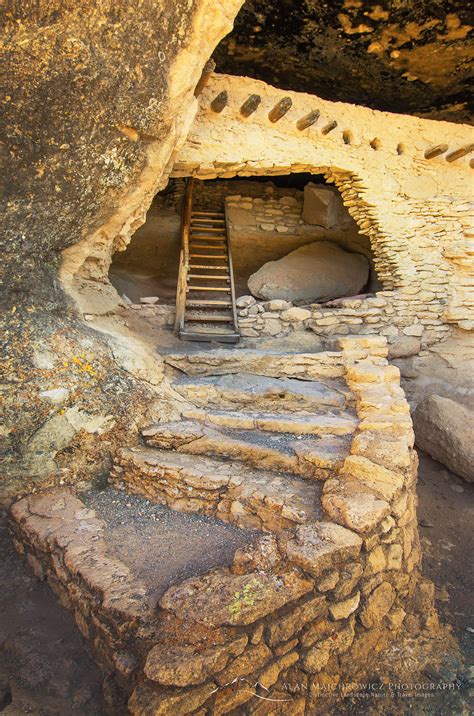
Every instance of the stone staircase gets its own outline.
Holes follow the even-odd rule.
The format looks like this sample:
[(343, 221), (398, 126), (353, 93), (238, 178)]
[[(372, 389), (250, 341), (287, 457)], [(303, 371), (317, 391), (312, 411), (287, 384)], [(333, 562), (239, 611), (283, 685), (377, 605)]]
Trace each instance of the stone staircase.
[(179, 421), (158, 423), (143, 430), (142, 436), (147, 447), (136, 449), (123, 449), (118, 452), (110, 480), (116, 486), (152, 499), (176, 510), (210, 515), (244, 528), (254, 528), (276, 532), (321, 518), (321, 481), (337, 474), (349, 453), (351, 438), (358, 424), (353, 397), (344, 380), (340, 353), (298, 354), (271, 353), (245, 349), (219, 350), (170, 355), (165, 358), (171, 372), (172, 388), (186, 400)]
[(158, 422), (143, 429), (141, 447), (118, 449), (106, 491), (92, 488), (79, 496), (72, 488), (60, 487), (23, 497), (11, 508), (10, 529), (15, 545), (39, 578), (47, 580), (62, 605), (69, 609), (107, 677), (105, 690), (109, 713), (120, 715), (277, 716), (326, 712), (316, 693), (319, 685), (368, 679), (375, 643), (391, 644), (404, 629), (417, 636), (421, 626), (436, 627), (432, 586), (419, 576), (420, 553), (416, 517), (414, 436), (397, 369), (386, 362), (387, 346), (382, 337), (339, 337), (337, 351), (295, 353), (238, 348), (176, 353), (165, 356), (168, 398), (174, 392), (182, 419)]

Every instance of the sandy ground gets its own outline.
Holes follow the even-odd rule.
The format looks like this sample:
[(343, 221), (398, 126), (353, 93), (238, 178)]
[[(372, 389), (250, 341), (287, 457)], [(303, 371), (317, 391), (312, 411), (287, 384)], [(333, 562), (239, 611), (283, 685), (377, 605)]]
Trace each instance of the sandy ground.
[[(37, 716), (67, 716), (74, 713), (83, 716), (102, 716), (101, 693), (101, 674), (92, 662), (70, 615), (60, 608), (46, 585), (36, 580), (15, 553), (4, 527), (5, 513), (0, 534), (0, 703), (0, 712), (8, 715), (33, 714)], [(434, 700), (396, 702), (398, 704), (351, 702), (346, 713), (357, 714), (430, 714), (437, 716), (474, 713), (467, 704), (467, 665), (474, 663), (474, 622), (471, 615), (473, 590), (472, 559), (474, 548), (472, 525), (474, 513), (474, 486), (464, 482), (422, 453), (420, 457), (419, 506), (420, 532), (424, 550), (424, 573), (435, 582), (440, 614), (443, 622), (452, 625), (454, 635), (458, 638), (464, 657), (462, 661), (447, 654), (441, 673), (433, 673), (430, 678), (452, 680), (459, 688)], [(408, 643), (405, 654), (399, 653), (389, 655), (396, 665), (414, 647)], [(117, 529), (121, 528), (119, 516)]]
[(102, 674), (90, 658), (82, 638), (71, 615), (60, 607), (47, 585), (37, 580), (14, 552), (11, 541), (5, 529), (5, 514), (3, 514), (0, 537), (0, 712), (9, 716), (32, 714), (36, 716), (100, 716), (104, 713), (102, 705)]
[(111, 552), (127, 565), (135, 576), (144, 581), (154, 599), (159, 600), (168, 587), (190, 577), (218, 567), (231, 565), (236, 550), (250, 542), (261, 533), (257, 531), (243, 530), (210, 517), (189, 513), (177, 512), (165, 506), (154, 504), (142, 497), (107, 489), (103, 491), (85, 493), (85, 501), (107, 524), (106, 538)]

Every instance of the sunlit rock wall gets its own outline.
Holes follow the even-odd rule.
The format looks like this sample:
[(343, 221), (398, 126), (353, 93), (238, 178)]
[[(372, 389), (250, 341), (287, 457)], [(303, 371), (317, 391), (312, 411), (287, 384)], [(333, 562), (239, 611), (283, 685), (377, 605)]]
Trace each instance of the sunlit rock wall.
[(161, 378), (160, 362), (142, 345), (130, 341), (126, 331), (107, 327), (108, 337), (100, 336), (79, 319), (74, 303), (67, 299), (58, 277), (61, 251), (67, 249), (62, 269), (63, 283), (74, 297), (76, 277), (101, 277), (114, 245), (125, 242), (142, 221), (155, 192), (165, 183), (173, 151), (184, 140), (197, 107), (193, 94), (204, 65), (218, 42), (230, 29), (241, 0), (216, 5), (208, 0), (184, 0), (136, 3), (72, 2), (64, 3), (7, 4), (4, 11), (4, 38), (5, 52), (2, 109), (4, 121), (4, 224), (2, 253), (7, 347), (6, 367), (12, 387), (7, 396), (4, 437), (10, 492), (39, 478), (70, 479), (69, 470), (100, 474), (106, 467), (111, 441), (118, 439), (139, 418)]
[[(199, 113), (173, 170), (173, 177), (192, 175), (202, 179), (220, 177), (287, 174), (291, 172), (321, 172), (340, 189), (345, 205), (363, 233), (370, 238), (377, 275), (383, 286), (376, 297), (383, 300), (379, 320), (360, 323), (364, 332), (416, 336), (427, 344), (445, 337), (454, 323), (464, 330), (472, 330), (474, 299), (472, 281), (473, 258), (471, 217), (472, 213), (472, 132), (468, 126), (380, 112), (348, 104), (327, 102), (315, 96), (278, 90), (257, 80), (216, 74), (201, 99)], [(291, 108), (276, 123), (270, 120), (269, 113), (285, 96), (291, 99)], [(246, 118), (239, 110), (252, 93), (262, 98), (258, 108)], [(321, 112), (317, 122), (303, 130), (298, 129), (297, 122), (315, 110)], [(213, 111), (211, 103), (224, 89), (228, 95), (228, 105), (220, 112)], [(316, 310), (316, 325), (324, 326), (328, 316)], [(440, 154), (428, 159), (425, 153), (441, 145)], [(454, 154), (462, 149), (467, 152), (462, 156)], [(338, 322), (330, 317), (327, 325)]]

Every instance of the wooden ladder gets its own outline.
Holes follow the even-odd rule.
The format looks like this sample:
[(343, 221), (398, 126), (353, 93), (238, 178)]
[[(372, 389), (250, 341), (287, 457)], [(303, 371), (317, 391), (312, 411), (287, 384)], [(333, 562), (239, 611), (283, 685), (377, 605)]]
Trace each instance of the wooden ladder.
[(194, 211), (192, 204), (193, 185), (194, 181), (191, 177), (187, 180), (182, 212), (180, 264), (177, 289), (175, 331), (182, 340), (207, 341), (234, 343), (240, 339), (235, 301), (235, 294), (231, 252), (225, 215), (225, 211)]

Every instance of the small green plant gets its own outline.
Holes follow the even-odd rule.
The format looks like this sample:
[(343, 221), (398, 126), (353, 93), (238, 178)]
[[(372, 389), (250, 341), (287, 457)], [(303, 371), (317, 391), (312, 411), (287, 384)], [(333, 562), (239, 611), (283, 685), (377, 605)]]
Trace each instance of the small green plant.
[(241, 591), (234, 592), (234, 597), (232, 602), (229, 606), (229, 611), (232, 617), (237, 618), (240, 614), (243, 607), (250, 607), (254, 605), (259, 592), (262, 588), (263, 585), (255, 578), (254, 578), (246, 584)]

